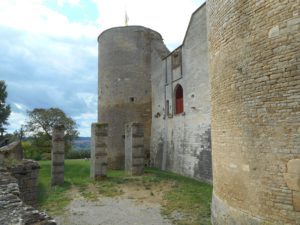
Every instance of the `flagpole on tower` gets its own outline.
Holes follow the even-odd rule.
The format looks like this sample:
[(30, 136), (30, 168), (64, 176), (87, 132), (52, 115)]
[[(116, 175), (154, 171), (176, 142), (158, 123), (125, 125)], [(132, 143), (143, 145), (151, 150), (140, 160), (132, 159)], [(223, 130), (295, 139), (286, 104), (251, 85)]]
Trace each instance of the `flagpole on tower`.
[(128, 18), (127, 11), (125, 9), (125, 26), (128, 26), (129, 16)]

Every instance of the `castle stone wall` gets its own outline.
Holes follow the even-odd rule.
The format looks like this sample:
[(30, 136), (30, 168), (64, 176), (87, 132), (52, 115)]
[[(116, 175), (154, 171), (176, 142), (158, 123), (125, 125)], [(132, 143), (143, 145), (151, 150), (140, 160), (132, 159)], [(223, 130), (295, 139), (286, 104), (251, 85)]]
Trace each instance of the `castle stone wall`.
[(99, 47), (99, 100), (98, 121), (108, 123), (109, 127), (108, 142), (108, 166), (112, 168), (124, 168), (124, 158), (125, 132), (124, 128), (126, 123), (133, 121), (139, 122), (144, 124), (145, 140), (145, 148), (146, 158), (149, 158), (150, 152), (149, 148), (150, 144), (151, 122), (151, 78), (150, 73), (151, 57), (152, 49), (162, 54), (167, 50), (163, 43), (160, 34), (147, 28), (139, 26), (116, 27), (105, 31), (98, 37)]
[(212, 113), (213, 178), (214, 192), (212, 211), (213, 224), (300, 224), (299, 196), (300, 172), (300, 77), (300, 1), (249, 1), (231, 1), (207, 0), (208, 15), (209, 69), (211, 85)]
[[(206, 8), (205, 4), (193, 13), (184, 41), (182, 45), (161, 62), (152, 66), (152, 122), (151, 151), (153, 164), (157, 167), (175, 172), (202, 180), (211, 181), (212, 177), (210, 129), (210, 95), (208, 70), (207, 47)], [(174, 91), (177, 84), (182, 85), (184, 98), (184, 113), (175, 115), (175, 98)]]

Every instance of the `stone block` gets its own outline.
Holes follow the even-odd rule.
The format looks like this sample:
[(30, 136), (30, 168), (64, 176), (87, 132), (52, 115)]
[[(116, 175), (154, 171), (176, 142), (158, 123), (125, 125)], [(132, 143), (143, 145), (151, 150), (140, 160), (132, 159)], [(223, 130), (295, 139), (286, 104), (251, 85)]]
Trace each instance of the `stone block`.
[(289, 162), (287, 164), (287, 169), (288, 173), (290, 173), (299, 174), (300, 176), (300, 159), (291, 159), (293, 160), (289, 160)]
[(52, 176), (51, 183), (53, 186), (58, 185), (62, 185), (64, 182), (64, 173), (59, 173), (55, 174), (55, 172)]
[(300, 212), (300, 191), (293, 191), (293, 200), (294, 210), (298, 212)]
[(285, 173), (284, 176), (285, 181), (287, 185), (291, 190), (300, 191), (300, 174), (289, 173)]
[(143, 166), (144, 164), (144, 158), (133, 158), (132, 163), (133, 166)]

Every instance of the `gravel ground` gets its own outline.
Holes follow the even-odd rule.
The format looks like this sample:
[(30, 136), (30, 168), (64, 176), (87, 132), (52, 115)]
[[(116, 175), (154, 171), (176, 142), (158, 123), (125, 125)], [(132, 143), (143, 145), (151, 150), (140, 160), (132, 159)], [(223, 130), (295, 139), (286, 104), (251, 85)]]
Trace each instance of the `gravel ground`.
[(122, 197), (112, 198), (105, 197), (100, 199), (99, 201), (89, 201), (83, 198), (78, 198), (72, 201), (68, 207), (67, 212), (63, 215), (55, 217), (55, 218), (59, 225), (172, 225), (171, 221), (168, 220), (162, 217), (160, 213), (160, 204), (156, 204), (152, 203), (150, 204), (138, 202), (132, 199)]

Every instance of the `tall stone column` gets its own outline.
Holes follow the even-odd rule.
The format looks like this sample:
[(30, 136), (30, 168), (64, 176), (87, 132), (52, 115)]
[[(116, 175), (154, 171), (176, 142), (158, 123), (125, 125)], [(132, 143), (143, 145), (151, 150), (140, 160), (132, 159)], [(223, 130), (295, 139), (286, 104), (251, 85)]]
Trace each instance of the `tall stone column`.
[(127, 123), (125, 126), (125, 172), (131, 175), (142, 175), (144, 171), (144, 159), (145, 155), (144, 148), (144, 127), (142, 123)]
[(91, 178), (96, 180), (99, 179), (106, 177), (107, 173), (107, 150), (108, 128), (108, 124), (106, 123), (93, 123), (91, 129), (92, 138), (91, 149), (91, 169), (90, 174)]
[(64, 155), (65, 151), (64, 132), (65, 130), (64, 125), (58, 125), (54, 127), (52, 134), (52, 149), (51, 153), (52, 163), (52, 167), (51, 171), (52, 175), (51, 184), (54, 185), (60, 185), (64, 183)]

